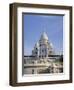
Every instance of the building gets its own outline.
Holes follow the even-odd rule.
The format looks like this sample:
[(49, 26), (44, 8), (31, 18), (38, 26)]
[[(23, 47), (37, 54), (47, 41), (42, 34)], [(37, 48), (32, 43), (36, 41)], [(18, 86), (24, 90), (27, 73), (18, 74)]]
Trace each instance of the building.
[(35, 44), (34, 49), (32, 51), (32, 55), (38, 57), (45, 58), (43, 57), (48, 57), (49, 55), (53, 55), (54, 53), (54, 51), (52, 43), (49, 42), (47, 34), (44, 32), (41, 36), (39, 41)]

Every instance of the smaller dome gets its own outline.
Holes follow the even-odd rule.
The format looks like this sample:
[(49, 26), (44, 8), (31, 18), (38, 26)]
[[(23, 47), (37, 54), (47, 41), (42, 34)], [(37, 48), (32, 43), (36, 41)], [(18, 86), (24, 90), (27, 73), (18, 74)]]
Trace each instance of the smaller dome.
[(37, 42), (35, 45), (35, 47), (39, 48), (37, 47), (39, 47), (39, 43)]
[(41, 36), (40, 40), (44, 40), (42, 39), (47, 40), (48, 40), (48, 37), (46, 33), (44, 32)]
[(50, 46), (53, 47), (53, 44), (51, 43), (50, 42)]

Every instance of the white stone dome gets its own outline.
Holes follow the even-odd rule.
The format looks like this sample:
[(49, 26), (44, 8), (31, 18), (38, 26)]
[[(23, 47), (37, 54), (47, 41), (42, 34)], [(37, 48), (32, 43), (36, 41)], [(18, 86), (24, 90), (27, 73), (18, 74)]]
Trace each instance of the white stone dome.
[(39, 47), (39, 43), (37, 42), (35, 45), (35, 47), (39, 48), (37, 47)]
[(41, 36), (40, 40), (44, 40), (42, 39), (47, 40), (48, 40), (48, 37), (46, 33), (44, 32)]
[(50, 44), (50, 45), (53, 49), (53, 44), (51, 43)]

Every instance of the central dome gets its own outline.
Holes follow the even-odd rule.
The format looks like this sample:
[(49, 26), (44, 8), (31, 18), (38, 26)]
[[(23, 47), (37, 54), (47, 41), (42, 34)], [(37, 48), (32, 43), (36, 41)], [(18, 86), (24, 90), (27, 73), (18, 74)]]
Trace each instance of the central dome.
[(40, 40), (48, 40), (48, 37), (46, 33), (44, 32), (41, 36)]

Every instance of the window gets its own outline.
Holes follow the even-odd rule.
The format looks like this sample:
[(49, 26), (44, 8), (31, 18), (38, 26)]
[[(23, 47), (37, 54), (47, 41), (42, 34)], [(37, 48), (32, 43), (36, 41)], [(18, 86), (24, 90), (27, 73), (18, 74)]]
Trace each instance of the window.
[(38, 48), (35, 49), (38, 50)]
[(53, 51), (50, 51), (50, 55), (52, 52)]
[(34, 53), (37, 54), (37, 52)]
[(40, 45), (41, 47), (41, 44)]
[(32, 74), (34, 74), (34, 69), (32, 69)]
[(41, 51), (44, 52), (44, 50)]

